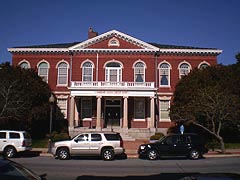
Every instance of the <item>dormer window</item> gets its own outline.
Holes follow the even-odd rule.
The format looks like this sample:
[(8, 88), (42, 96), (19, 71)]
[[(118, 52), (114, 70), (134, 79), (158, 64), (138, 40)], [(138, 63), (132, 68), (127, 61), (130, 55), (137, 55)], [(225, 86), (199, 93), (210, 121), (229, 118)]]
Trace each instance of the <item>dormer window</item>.
[(114, 46), (115, 46), (119, 47), (120, 45), (119, 40), (117, 38), (113, 37), (113, 38), (109, 40), (108, 45), (109, 47)]

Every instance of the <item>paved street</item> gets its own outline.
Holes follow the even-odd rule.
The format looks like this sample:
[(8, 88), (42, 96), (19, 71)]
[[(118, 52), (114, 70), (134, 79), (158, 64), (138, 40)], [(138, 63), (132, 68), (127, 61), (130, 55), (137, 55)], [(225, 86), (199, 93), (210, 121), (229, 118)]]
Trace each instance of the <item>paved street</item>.
[(179, 179), (186, 176), (193, 174), (216, 173), (240, 173), (240, 157), (233, 157), (209, 158), (197, 160), (179, 159), (163, 159), (155, 161), (151, 161), (139, 159), (120, 159), (108, 162), (99, 159), (76, 158), (70, 160), (64, 161), (57, 160), (52, 157), (37, 157), (30, 157), (14, 158), (13, 160), (22, 164), (27, 167), (31, 169), (38, 174), (42, 174), (46, 173), (49, 180), (72, 180), (79, 179), (83, 180), (96, 179), (116, 179), (123, 179), (123, 177), (130, 179), (134, 178), (143, 179), (147, 177), (151, 179)]

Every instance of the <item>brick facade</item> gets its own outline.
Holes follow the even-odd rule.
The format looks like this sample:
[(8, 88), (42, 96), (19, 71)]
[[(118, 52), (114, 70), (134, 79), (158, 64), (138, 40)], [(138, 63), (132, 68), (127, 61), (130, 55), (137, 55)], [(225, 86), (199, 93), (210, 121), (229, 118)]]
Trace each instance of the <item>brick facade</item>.
[[(158, 44), (147, 43), (115, 30), (99, 35), (90, 28), (89, 33), (90, 39), (80, 43), (22, 47), (11, 48), (7, 49), (12, 53), (12, 64), (16, 66), (25, 63), (30, 67), (38, 71), (41, 63), (47, 66), (47, 71), (43, 70), (41, 75), (47, 72), (48, 82), (53, 92), (59, 100), (61, 107), (69, 122), (69, 130), (71, 135), (89, 128), (96, 130), (112, 130), (121, 132), (139, 138), (143, 138), (146, 134), (150, 135), (157, 131), (166, 132), (166, 129), (171, 126), (171, 122), (167, 114), (175, 87), (180, 78), (180, 69), (181, 64), (185, 64), (183, 72), (187, 72), (196, 68), (200, 68), (201, 65), (213, 66), (217, 64), (217, 57), (221, 52), (221, 50), (204, 48), (199, 48), (180, 46), (166, 46)], [(67, 78), (66, 85), (58, 84), (58, 80), (62, 72), (63, 81)], [(163, 62), (167, 69), (160, 69)], [(60, 64), (64, 66), (60, 70)]]

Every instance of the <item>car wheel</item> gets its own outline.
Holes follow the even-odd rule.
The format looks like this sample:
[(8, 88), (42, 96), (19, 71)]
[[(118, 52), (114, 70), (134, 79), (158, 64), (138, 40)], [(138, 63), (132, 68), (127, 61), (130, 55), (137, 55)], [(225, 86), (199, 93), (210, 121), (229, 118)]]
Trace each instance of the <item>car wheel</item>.
[(147, 154), (147, 158), (150, 160), (156, 160), (158, 158), (158, 154), (156, 150), (154, 149), (152, 149), (148, 151)]
[(190, 151), (190, 155), (189, 155), (191, 159), (195, 160), (200, 158), (201, 155), (200, 154), (198, 150), (193, 149), (193, 150)]
[(5, 157), (10, 158), (14, 157), (16, 154), (16, 150), (13, 146), (9, 146), (4, 149), (4, 153)]
[(61, 148), (59, 149), (57, 154), (60, 160), (66, 160), (70, 158), (70, 154), (68, 149), (66, 148)]
[(102, 159), (106, 161), (110, 161), (113, 160), (114, 156), (114, 154), (113, 150), (109, 149), (104, 149), (102, 152)]

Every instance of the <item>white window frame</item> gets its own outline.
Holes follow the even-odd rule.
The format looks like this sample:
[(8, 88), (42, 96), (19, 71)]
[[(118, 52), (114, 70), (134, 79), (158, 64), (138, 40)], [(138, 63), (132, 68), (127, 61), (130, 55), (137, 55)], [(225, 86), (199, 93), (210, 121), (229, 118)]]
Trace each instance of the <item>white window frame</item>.
[[(25, 69), (30, 69), (31, 67), (30, 68), (30, 63), (28, 61), (24, 60), (21, 61), (21, 63), (20, 61), (18, 65), (22, 68)], [(27, 65), (28, 66), (23, 66), (23, 64)]]
[[(92, 118), (92, 106), (93, 106), (92, 102), (92, 98), (90, 97), (85, 97), (81, 98), (81, 119), (84, 120)], [(89, 112), (89, 116), (83, 117), (85, 116), (84, 111), (85, 109), (89, 110), (90, 114)], [(88, 101), (88, 103), (85, 102)], [(88, 106), (89, 104), (89, 108)]]
[[(89, 61), (87, 61), (83, 63), (82, 66), (82, 81), (87, 82), (92, 82), (93, 80), (93, 63)], [(86, 79), (90, 78), (89, 79), (89, 80)], [(86, 73), (87, 72), (89, 73)]]
[[(68, 111), (67, 106), (67, 101), (68, 103), (67, 98), (57, 98), (57, 102), (58, 106), (63, 114), (64, 114), (65, 119), (67, 119), (67, 109)], [(59, 102), (61, 101), (64, 103)]]
[[(112, 62), (108, 62), (106, 65), (105, 70), (105, 81), (108, 82), (122, 82), (122, 65), (118, 62), (113, 62), (115, 63), (119, 64), (119, 67), (110, 67), (112, 66), (108, 67), (107, 65), (108, 63), (112, 63)], [(114, 79), (112, 79), (113, 75), (117, 77)]]
[[(145, 82), (145, 69), (146, 67), (144, 63), (142, 62), (136, 62), (134, 66), (134, 82), (140, 83)], [(144, 81), (136, 81), (138, 76), (138, 75), (142, 75), (141, 76), (143, 80)]]
[[(48, 83), (49, 69), (50, 68), (49, 63), (45, 61), (41, 61), (38, 65), (38, 74), (42, 79), (44, 81), (47, 83)], [(44, 64), (48, 65), (46, 67), (42, 67), (40, 66)], [(42, 74), (42, 72), (41, 74), (42, 70), (46, 72)]]
[[(159, 114), (160, 116), (159, 117), (160, 121), (170, 121), (169, 111), (170, 107), (170, 100), (160, 100), (159, 102), (159, 106), (160, 112), (159, 110), (160, 114)], [(167, 119), (165, 116), (168, 112)], [(163, 104), (164, 103), (166, 104)]]
[[(134, 98), (134, 121), (145, 121), (145, 98)], [(140, 105), (137, 103), (141, 103)], [(139, 113), (140, 115), (140, 116), (138, 115)]]
[[(179, 66), (179, 79), (180, 79), (184, 76), (188, 75), (190, 73), (191, 69), (191, 68), (190, 64), (186, 62), (182, 62)], [(181, 67), (185, 65), (188, 67)]]
[[(68, 82), (68, 64), (65, 62), (63, 61), (59, 63), (57, 67), (58, 71), (57, 86), (67, 86)], [(64, 80), (62, 84), (61, 82), (61, 78), (65, 79), (65, 83)], [(65, 66), (63, 67), (59, 67), (64, 64)]]
[[(159, 66), (159, 86), (162, 87), (170, 87), (171, 84), (170, 79), (170, 71), (171, 67), (169, 63), (165, 62), (162, 62)], [(161, 84), (161, 79), (162, 75), (166, 75), (167, 77), (168, 84), (166, 85)], [(167, 68), (165, 67), (160, 67), (164, 65), (165, 65), (169, 66)], [(165, 73), (167, 74), (164, 74)]]

